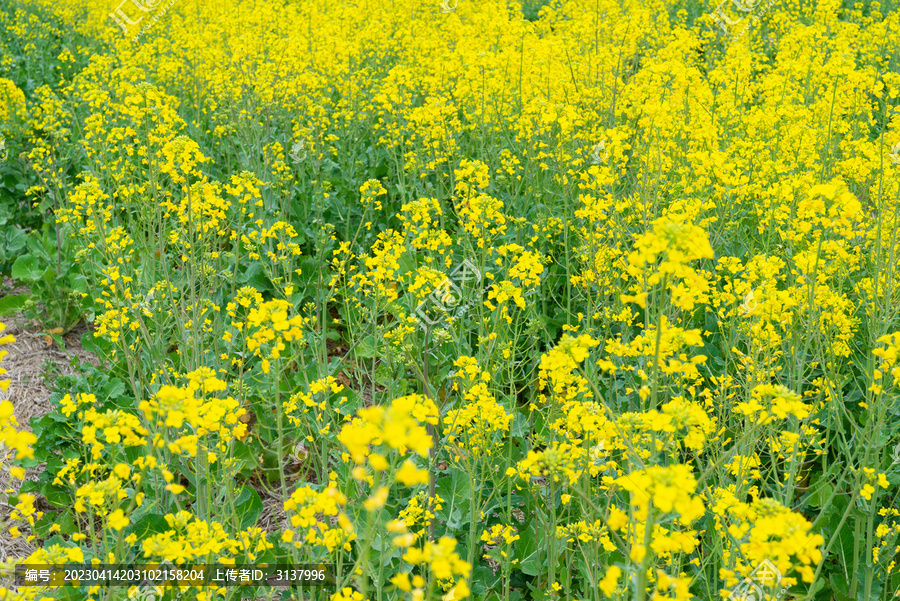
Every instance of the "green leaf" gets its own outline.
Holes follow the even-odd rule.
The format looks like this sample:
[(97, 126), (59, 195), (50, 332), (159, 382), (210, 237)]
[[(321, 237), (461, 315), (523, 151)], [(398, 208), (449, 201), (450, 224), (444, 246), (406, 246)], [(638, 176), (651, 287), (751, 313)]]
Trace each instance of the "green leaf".
[(170, 527), (165, 519), (162, 515), (150, 513), (152, 514), (146, 514), (133, 523), (132, 527), (132, 533), (136, 535), (139, 541), (150, 535), (157, 534), (167, 531)]
[(436, 494), (445, 500), (441, 509), (435, 512), (437, 519), (446, 522), (447, 530), (456, 530), (469, 523), (472, 518), (471, 503), (471, 486), (467, 475), (459, 471), (453, 471), (451, 475), (439, 479), (436, 484)]
[(249, 445), (244, 442), (238, 441), (234, 443), (233, 458), (236, 462), (236, 466), (239, 472), (247, 472), (245, 475), (249, 476), (250, 472), (256, 467), (257, 461)]
[(77, 449), (69, 447), (63, 450), (61, 454), (64, 459), (68, 459), (70, 460), (74, 459), (78, 459), (82, 456)]
[(498, 586), (500, 579), (500, 573), (494, 574), (488, 566), (479, 562), (474, 569), (474, 576), (471, 580), (471, 590), (475, 598), (482, 598), (487, 591), (494, 587)]
[(22, 294), (20, 295), (8, 295), (0, 298), (0, 317), (15, 313), (21, 310), (24, 306), (28, 298), (28, 294)]
[(71, 506), (72, 502), (72, 497), (68, 490), (55, 486), (48, 482), (41, 487), (41, 493), (51, 505), (62, 508)]
[(33, 480), (27, 480), (20, 486), (19, 493), (22, 494), (26, 493), (33, 494), (39, 494), (41, 486), (39, 481)]
[(25, 230), (16, 227), (6, 230), (6, 248), (8, 252), (15, 254), (22, 250), (26, 246), (27, 238)]
[(827, 502), (833, 493), (834, 487), (829, 483), (827, 479), (817, 475), (812, 480), (809, 502), (813, 507), (820, 508)]
[(48, 269), (41, 269), (38, 259), (32, 255), (23, 255), (18, 258), (13, 265), (11, 271), (11, 275), (14, 279), (31, 282), (39, 281)]
[(244, 486), (238, 496), (241, 502), (235, 502), (235, 509), (240, 517), (241, 528), (244, 529), (256, 524), (263, 508), (262, 502), (257, 492), (250, 487)]
[[(45, 269), (40, 278), (44, 282), (49, 285), (52, 285), (57, 278), (57, 273), (52, 269), (49, 268)], [(56, 288), (57, 294), (68, 294), (71, 290), (61, 285), (62, 281), (56, 282)]]
[(55, 535), (44, 542), (45, 548), (49, 548), (55, 545), (65, 548), (75, 547), (77, 545), (73, 542), (67, 541), (63, 539), (60, 535)]
[(69, 282), (69, 285), (71, 289), (80, 293), (87, 293), (89, 289), (88, 285), (89, 283), (88, 279), (83, 275), (70, 273), (68, 278)]
[(526, 529), (521, 530), (519, 534), (520, 539), (516, 542), (515, 551), (515, 556), (520, 559), (519, 569), (526, 575), (535, 576), (541, 574), (544, 570), (544, 562), (541, 557), (540, 550), (537, 543), (537, 537), (535, 532), (535, 528), (537, 521), (533, 520)]
[(393, 371), (387, 362), (379, 362), (375, 371), (374, 378), (376, 383), (386, 388), (390, 386), (393, 383), (394, 375)]
[(70, 534), (80, 531), (74, 517), (73, 509), (68, 509), (61, 513), (51, 512), (45, 513), (42, 519), (36, 524), (38, 537), (45, 538), (50, 534), (50, 528), (54, 525), (58, 525), (60, 529), (60, 534)]
[(375, 358), (381, 356), (378, 347), (377, 341), (375, 335), (370, 335), (359, 341), (354, 350), (354, 354), (359, 358), (368, 359)]
[(110, 347), (110, 343), (102, 338), (94, 336), (92, 332), (86, 330), (81, 337), (81, 344), (84, 349), (101, 357), (101, 358), (106, 356)]
[(122, 396), (125, 391), (125, 384), (120, 378), (115, 378), (108, 381), (103, 389), (103, 393), (109, 398), (116, 398)]
[(271, 290), (271, 285), (263, 270), (262, 265), (258, 262), (253, 262), (248, 267), (244, 273), (239, 276), (240, 281), (254, 288), (260, 292), (265, 292)]
[(251, 487), (243, 486), (239, 489), (239, 493), (235, 497), (234, 501), (234, 505), (237, 507), (249, 501), (251, 494)]

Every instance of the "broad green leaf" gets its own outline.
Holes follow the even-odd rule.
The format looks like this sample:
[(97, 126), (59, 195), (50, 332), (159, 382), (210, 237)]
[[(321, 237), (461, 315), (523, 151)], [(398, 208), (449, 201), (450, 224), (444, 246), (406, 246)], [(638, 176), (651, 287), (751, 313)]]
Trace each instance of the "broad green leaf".
[(142, 516), (133, 523), (131, 532), (137, 536), (139, 541), (151, 535), (161, 533), (166, 531), (170, 528), (164, 516), (153, 513), (149, 513)]
[(21, 294), (19, 295), (8, 295), (0, 298), (0, 317), (15, 313), (21, 310), (24, 306), (29, 297), (27, 294)]
[(37, 258), (32, 255), (23, 255), (18, 258), (13, 265), (11, 271), (11, 275), (14, 279), (29, 282), (35, 282), (41, 279), (47, 269), (42, 269)]
[(263, 505), (258, 493), (253, 489), (246, 486), (242, 488), (239, 498), (243, 497), (242, 503), (235, 503), (235, 510), (239, 516), (242, 530), (255, 525), (263, 509)]

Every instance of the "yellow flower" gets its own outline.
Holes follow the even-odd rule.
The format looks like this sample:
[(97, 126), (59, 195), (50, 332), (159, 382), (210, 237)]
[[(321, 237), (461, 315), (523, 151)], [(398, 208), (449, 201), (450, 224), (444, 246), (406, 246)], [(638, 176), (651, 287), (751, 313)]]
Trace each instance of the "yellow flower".
[(114, 530), (119, 531), (128, 526), (130, 523), (129, 519), (125, 516), (123, 510), (117, 508), (108, 518), (108, 523)]
[(369, 457), (369, 462), (373, 469), (379, 471), (383, 471), (387, 469), (389, 465), (385, 457), (377, 453), (372, 453)]
[(389, 488), (385, 486), (379, 488), (367, 499), (363, 503), (364, 508), (369, 511), (373, 511), (384, 506), (388, 498)]
[(870, 484), (865, 484), (860, 491), (860, 496), (867, 500), (871, 500), (872, 496), (876, 489)]
[(615, 593), (622, 570), (616, 566), (610, 566), (606, 571), (606, 573), (598, 585), (600, 589), (606, 596), (611, 598)]
[(413, 486), (419, 484), (427, 484), (429, 480), (428, 472), (425, 470), (418, 469), (414, 463), (411, 460), (407, 459), (403, 464), (396, 474), (396, 479), (405, 486)]
[(391, 583), (401, 590), (405, 592), (409, 592), (412, 588), (409, 577), (408, 573), (399, 573), (391, 578)]
[(17, 423), (14, 413), (14, 408), (11, 402), (4, 400), (0, 402), (0, 424), (5, 424), (0, 426), (0, 443), (4, 444), (16, 450), (16, 459), (30, 458), (34, 456), (34, 452), (31, 445), (37, 442), (37, 437), (30, 432), (22, 430), (18, 430), (14, 427)]

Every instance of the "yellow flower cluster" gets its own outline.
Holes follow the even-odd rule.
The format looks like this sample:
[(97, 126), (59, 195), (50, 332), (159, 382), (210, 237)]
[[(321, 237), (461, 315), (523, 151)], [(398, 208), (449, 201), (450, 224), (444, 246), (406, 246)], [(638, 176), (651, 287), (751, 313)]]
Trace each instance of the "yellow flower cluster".
[(710, 285), (707, 278), (689, 265), (693, 262), (702, 259), (712, 259), (714, 255), (705, 231), (701, 228), (678, 217), (668, 216), (654, 220), (651, 231), (637, 237), (633, 250), (627, 257), (627, 273), (637, 280), (632, 289), (633, 295), (623, 295), (622, 302), (634, 302), (645, 308), (650, 288), (660, 283), (672, 294), (672, 304), (689, 312), (695, 305), (707, 302)]
[(347, 449), (346, 458), (352, 459), (356, 464), (363, 464), (371, 452), (371, 447), (384, 444), (402, 454), (410, 450), (421, 456), (427, 456), (432, 444), (432, 438), (423, 424), (437, 425), (438, 421), (438, 410), (433, 401), (423, 395), (413, 394), (394, 399), (388, 407), (376, 406), (360, 409), (354, 419), (342, 428), (338, 435), (338, 439)]
[(877, 340), (882, 346), (879, 348), (873, 349), (872, 354), (880, 360), (879, 367), (873, 372), (873, 379), (872, 390), (877, 393), (881, 393), (885, 389), (884, 374), (890, 374), (891, 378), (891, 385), (895, 385), (900, 384), (900, 364), (897, 359), (900, 358), (900, 332), (895, 332), (881, 337)]
[(340, 393), (344, 388), (333, 376), (327, 376), (309, 383), (309, 392), (295, 392), (288, 400), (283, 403), (284, 410), (289, 420), (296, 426), (301, 426), (308, 423), (307, 416), (311, 410), (315, 413), (315, 421), (318, 428), (318, 434), (324, 436), (330, 432), (330, 424), (324, 424), (325, 418), (324, 414), (328, 406), (327, 398), (331, 395)]
[(322, 491), (316, 491), (307, 486), (298, 488), (284, 504), (284, 510), (289, 513), (292, 528), (296, 529), (301, 537), (295, 541), (295, 531), (286, 529), (282, 535), (282, 541), (291, 542), (297, 549), (303, 545), (324, 546), (329, 552), (341, 547), (347, 551), (351, 550), (350, 544), (356, 537), (353, 525), (341, 508), (347, 504), (347, 498), (336, 488), (336, 483), (332, 480)]
[(497, 445), (495, 434), (508, 432), (512, 418), (489, 391), (490, 374), (485, 371), (480, 371), (476, 358), (463, 356), (458, 358), (453, 364), (459, 369), (453, 381), (453, 390), (462, 389), (462, 399), (460, 408), (450, 410), (443, 418), (442, 422), (445, 429), (451, 434), (452, 438), (460, 441), (464, 448), (476, 455), (491, 455)]
[[(33, 458), (34, 452), (30, 445), (37, 443), (37, 437), (29, 431), (16, 429), (18, 423), (14, 411), (14, 406), (9, 400), (0, 400), (0, 438), (0, 443), (16, 450), (15, 459)], [(12, 343), (16, 339), (11, 335), (0, 336), (0, 346)], [(6, 392), (12, 382), (8, 379), (0, 381), (0, 391)], [(0, 350), (0, 363), (8, 353), (6, 350)], [(6, 329), (6, 324), (0, 322), (0, 333)], [(6, 374), (6, 370), (0, 366), (0, 375)]]
[(737, 575), (745, 576), (765, 560), (771, 561), (786, 578), (781, 584), (788, 586), (796, 580), (788, 574), (794, 569), (799, 574), (804, 582), (813, 582), (814, 568), (822, 558), (821, 549), (824, 539), (822, 535), (811, 533), (811, 524), (807, 519), (785, 507), (773, 499), (758, 499), (750, 503), (742, 502), (726, 489), (716, 489), (715, 500), (711, 508), (716, 520), (716, 530), (725, 530), (737, 543), (737, 549), (725, 553), (725, 560), (733, 562), (734, 567), (720, 570), (722, 578), (726, 579), (728, 585), (733, 586), (737, 580)]
[[(77, 286), (106, 375), (126, 382), (127, 393), (104, 398), (115, 386), (61, 386), (59, 407), (36, 432), (53, 442), (44, 448), (18, 426), (11, 403), (0, 400), (0, 440), (22, 458), (49, 465), (39, 484), (60, 520), (56, 532), (74, 551), (51, 547), (31, 559), (137, 560), (137, 554), (176, 561), (245, 561), (268, 552), (352, 566), (332, 600), (463, 598), (680, 599), (728, 595), (765, 559), (772, 561), (797, 597), (874, 598), (895, 568), (897, 411), (900, 220), (900, 73), (889, 41), (900, 26), (896, 5), (822, 0), (735, 13), (734, 4), (705, 9), (679, 0), (366, 1), (170, 3), (164, 12), (137, 0), (116, 8), (88, 0), (17, 0), (0, 12), (0, 126), (0, 181), (16, 200), (0, 207), (6, 242), (27, 231), (29, 253), (52, 265), (32, 294)], [(230, 508), (236, 488), (282, 503), (292, 526), (265, 533), (250, 524), (258, 499)], [(40, 498), (26, 491), (14, 505), (21, 530), (46, 533)], [(0, 598), (34, 600), (38, 593), (0, 591)], [(142, 514), (155, 526), (151, 535), (135, 527)]]
[[(704, 503), (696, 493), (697, 481), (689, 466), (676, 464), (667, 467), (655, 466), (632, 472), (616, 479), (615, 484), (630, 493), (630, 505), (631, 519), (623, 512), (613, 507), (608, 523), (612, 530), (624, 529), (631, 543), (630, 558), (636, 562), (641, 563), (651, 549), (655, 554), (665, 557), (678, 552), (690, 554), (700, 545), (696, 530), (681, 530), (704, 515)], [(668, 528), (663, 525), (668, 516), (673, 516), (676, 527)], [(649, 534), (650, 550), (645, 544)], [(650, 533), (645, 532), (652, 525)]]
[(246, 322), (248, 329), (247, 348), (257, 356), (262, 357), (261, 368), (264, 373), (269, 373), (271, 360), (279, 359), (286, 348), (286, 343), (302, 339), (304, 326), (309, 322), (300, 315), (289, 316), (293, 306), (289, 302), (284, 300), (276, 299), (268, 302), (258, 302), (249, 312)]
[(659, 451), (688, 450), (700, 453), (713, 433), (714, 425), (707, 412), (699, 403), (689, 402), (679, 396), (658, 409), (640, 413), (625, 413), (617, 419), (623, 437), (631, 440), (634, 445), (646, 453), (645, 458)]
[(554, 444), (540, 451), (529, 450), (526, 456), (516, 464), (516, 468), (508, 468), (509, 475), (516, 473), (527, 482), (531, 482), (534, 478), (547, 478), (556, 483), (566, 480), (570, 486), (576, 483), (588, 468), (596, 473), (596, 466), (582, 446), (576, 446), (566, 442)]
[[(26, 521), (32, 533), (34, 531), (36, 521), (42, 518), (44, 514), (36, 509), (34, 505), (35, 500), (35, 496), (31, 494), (21, 494), (14, 509), (8, 517), (13, 521)], [(17, 538), (22, 535), (18, 527), (12, 527), (9, 531), (12, 538)], [(35, 539), (35, 535), (32, 534), (26, 537), (26, 541), (30, 542)]]
[(656, 466), (633, 472), (616, 479), (616, 484), (631, 494), (631, 503), (637, 519), (643, 521), (647, 520), (652, 507), (664, 513), (676, 513), (681, 524), (689, 524), (701, 517), (704, 511), (703, 501), (695, 493), (697, 482), (690, 468), (684, 465), (675, 465), (667, 467)]
[(147, 444), (148, 431), (142, 424), (138, 416), (119, 409), (108, 409), (102, 412), (89, 408), (84, 413), (84, 425), (81, 432), (81, 441), (90, 451), (93, 459), (99, 459), (107, 448), (112, 445), (139, 446)]
[[(429, 498), (424, 491), (420, 491), (409, 499), (406, 507), (400, 513), (394, 529), (389, 522), (388, 529), (404, 536), (393, 539), (396, 546), (408, 547), (419, 537), (423, 536), (435, 517), (435, 511), (440, 511), (443, 507), (444, 500), (438, 495)], [(411, 531), (412, 537), (405, 536), (408, 529), (418, 528)]]
[[(246, 411), (236, 399), (229, 397), (222, 398), (215, 395), (226, 390), (227, 384), (216, 377), (216, 373), (211, 368), (201, 368), (184, 375), (185, 386), (163, 385), (152, 398), (141, 402), (138, 407), (147, 420), (159, 430), (154, 437), (154, 446), (166, 446), (172, 454), (186, 454), (195, 458), (199, 450), (212, 454), (210, 459), (214, 459), (214, 449), (225, 452), (230, 441), (243, 438), (246, 432), (246, 424), (239, 419)], [(208, 439), (209, 434), (217, 434), (216, 446), (209, 446)], [(178, 431), (184, 431), (180, 436)]]
[[(453, 585), (448, 594), (455, 598), (462, 599), (469, 596), (470, 592), (466, 579), (470, 576), (471, 564), (461, 559), (456, 551), (456, 540), (449, 537), (442, 537), (437, 542), (426, 541), (422, 548), (410, 547), (403, 556), (403, 560), (407, 563), (428, 570), (440, 582), (445, 586)], [(410, 579), (408, 573), (401, 572), (392, 578), (391, 582), (401, 590), (407, 592), (415, 587), (419, 592), (413, 592), (413, 597), (422, 598), (425, 581), (422, 577), (417, 575)]]
[(145, 559), (165, 560), (177, 565), (188, 562), (211, 561), (227, 565), (234, 565), (237, 558), (251, 563), (267, 550), (272, 548), (272, 544), (266, 540), (265, 532), (253, 526), (232, 536), (220, 522), (201, 520), (186, 510), (164, 516), (169, 529), (165, 531), (146, 538), (141, 545)]
[(735, 411), (752, 418), (754, 423), (762, 425), (768, 424), (777, 419), (782, 420), (791, 415), (801, 419), (806, 418), (810, 412), (810, 407), (803, 402), (799, 395), (780, 385), (757, 385), (751, 392), (751, 397), (749, 401), (735, 404)]
[(541, 356), (540, 371), (540, 383), (542, 388), (551, 383), (553, 393), (564, 398), (570, 399), (587, 390), (587, 383), (584, 378), (573, 373), (587, 358), (591, 348), (601, 344), (586, 333), (576, 337), (565, 334), (551, 351)]
[(78, 411), (78, 416), (79, 420), (84, 418), (83, 412), (77, 410), (82, 406), (96, 405), (97, 401), (96, 395), (84, 393), (78, 393), (73, 401), (71, 394), (67, 394), (60, 400), (61, 410), (66, 417), (69, 417)]
[(15, 84), (12, 80), (0, 78), (0, 139), (4, 136), (11, 135), (17, 132), (28, 117), (25, 94)]

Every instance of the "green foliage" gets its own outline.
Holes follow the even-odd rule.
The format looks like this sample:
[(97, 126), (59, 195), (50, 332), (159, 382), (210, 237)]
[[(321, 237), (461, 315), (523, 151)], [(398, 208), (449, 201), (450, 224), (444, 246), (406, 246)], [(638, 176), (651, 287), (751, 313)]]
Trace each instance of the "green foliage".
[(46, 224), (40, 232), (34, 232), (28, 238), (25, 244), (27, 251), (18, 255), (10, 271), (11, 277), (27, 285), (30, 292), (29, 302), (24, 305), (32, 317), (41, 321), (47, 329), (58, 328), (57, 333), (66, 332), (80, 320), (84, 304), (81, 298), (88, 293), (87, 281), (81, 270), (79, 263), (67, 254), (68, 245), (58, 238), (50, 225)]

